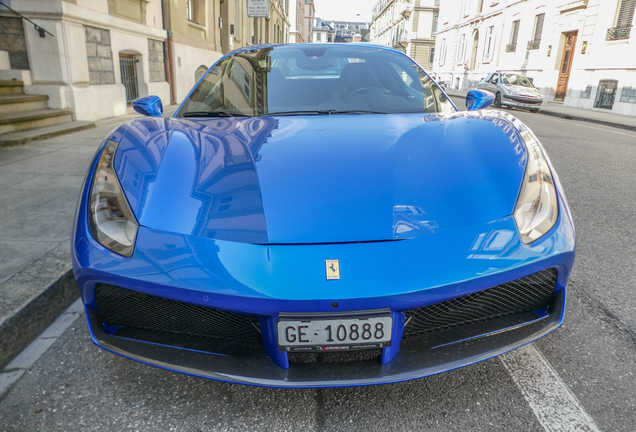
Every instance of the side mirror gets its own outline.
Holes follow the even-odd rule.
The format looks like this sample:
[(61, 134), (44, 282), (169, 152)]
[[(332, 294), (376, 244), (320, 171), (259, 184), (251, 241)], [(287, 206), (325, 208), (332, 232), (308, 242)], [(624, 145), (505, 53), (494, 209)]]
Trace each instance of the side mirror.
[(467, 95), (466, 100), (466, 107), (468, 111), (479, 110), (487, 107), (491, 105), (494, 101), (495, 97), (492, 93), (480, 90), (470, 90)]
[(163, 108), (161, 100), (158, 96), (147, 96), (133, 100), (132, 105), (134, 110), (139, 113), (148, 116), (156, 116), (161, 117), (163, 113)]

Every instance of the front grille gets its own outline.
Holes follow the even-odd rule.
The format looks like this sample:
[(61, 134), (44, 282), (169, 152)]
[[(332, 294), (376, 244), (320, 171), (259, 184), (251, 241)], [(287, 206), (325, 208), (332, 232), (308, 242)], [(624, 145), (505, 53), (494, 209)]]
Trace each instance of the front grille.
[(263, 344), (259, 329), (259, 321), (257, 317), (238, 313), (224, 311), (180, 302), (104, 284), (98, 284), (95, 289), (95, 295), (98, 311), (102, 318), (104, 323), (115, 326), (136, 329), (140, 329), (177, 334), (229, 340), (253, 344)]
[(404, 334), (405, 338), (444, 329), (521, 313), (544, 308), (548, 306), (556, 285), (557, 275), (556, 269), (547, 269), (517, 280), (475, 293), (447, 301), (412, 310), (406, 312), (406, 324)]

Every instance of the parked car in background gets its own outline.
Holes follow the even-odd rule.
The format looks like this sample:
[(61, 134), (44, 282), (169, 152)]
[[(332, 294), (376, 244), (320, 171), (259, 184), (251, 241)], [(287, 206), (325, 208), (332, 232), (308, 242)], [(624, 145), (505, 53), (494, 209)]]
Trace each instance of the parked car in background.
[(492, 73), (479, 83), (478, 88), (483, 90), (487, 90), (495, 95), (494, 107), (499, 107), (504, 106), (530, 109), (531, 112), (537, 112), (543, 100), (543, 94), (532, 84), (531, 80), (524, 76), (515, 74), (501, 73)]

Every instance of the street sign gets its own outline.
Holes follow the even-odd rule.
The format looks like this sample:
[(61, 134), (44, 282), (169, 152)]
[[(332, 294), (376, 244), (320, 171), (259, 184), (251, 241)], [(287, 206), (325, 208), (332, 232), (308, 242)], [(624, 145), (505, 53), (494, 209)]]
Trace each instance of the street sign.
[(268, 18), (270, 17), (269, 8), (269, 0), (247, 0), (248, 17), (254, 17), (258, 18), (263, 17)]

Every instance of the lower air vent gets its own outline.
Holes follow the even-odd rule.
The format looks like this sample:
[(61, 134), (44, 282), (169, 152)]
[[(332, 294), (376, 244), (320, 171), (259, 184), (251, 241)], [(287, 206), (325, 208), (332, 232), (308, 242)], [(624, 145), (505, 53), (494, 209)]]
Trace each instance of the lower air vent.
[(548, 306), (556, 285), (557, 275), (556, 269), (547, 269), (514, 281), (510, 282), (482, 291), (447, 301), (412, 310), (406, 312), (406, 324), (404, 334), (405, 338), (471, 323), (489, 320), (502, 317), (544, 308)]
[(177, 334), (228, 340), (252, 344), (262, 344), (258, 317), (237, 313), (224, 311), (180, 302), (104, 284), (98, 284), (95, 289), (95, 298), (99, 312), (105, 324), (133, 329), (140, 329)]

